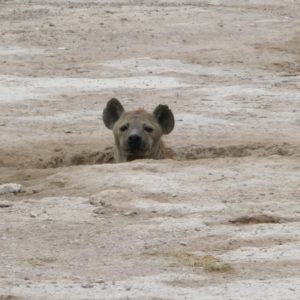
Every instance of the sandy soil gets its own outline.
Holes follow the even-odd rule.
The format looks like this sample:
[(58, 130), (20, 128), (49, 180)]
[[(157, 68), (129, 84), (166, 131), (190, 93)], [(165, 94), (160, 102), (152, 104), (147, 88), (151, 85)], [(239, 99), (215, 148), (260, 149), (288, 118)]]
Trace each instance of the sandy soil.
[[(166, 1), (157, 0), (93, 1), (10, 1), (0, 0), (0, 184), (13, 183), (22, 184), (22, 192), (0, 194), (0, 299), (286, 299), (300, 299), (300, 91), (300, 3), (292, 0)], [(160, 161), (142, 160), (120, 164), (109, 163), (113, 138), (102, 122), (101, 113), (110, 97), (118, 97), (128, 110), (142, 107), (150, 111), (159, 103), (168, 104), (175, 114), (176, 128), (165, 140), (175, 158)]]

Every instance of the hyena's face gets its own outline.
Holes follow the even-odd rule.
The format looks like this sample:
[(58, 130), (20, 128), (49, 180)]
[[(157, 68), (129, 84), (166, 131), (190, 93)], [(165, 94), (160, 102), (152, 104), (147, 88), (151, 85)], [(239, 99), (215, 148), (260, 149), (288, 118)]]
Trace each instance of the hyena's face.
[(151, 154), (154, 150), (162, 135), (170, 133), (174, 127), (174, 116), (170, 109), (165, 105), (158, 105), (152, 114), (142, 110), (133, 111), (129, 112), (125, 112), (123, 107), (117, 99), (111, 99), (107, 104), (107, 105), (103, 112), (103, 121), (108, 128), (113, 130), (117, 151), (123, 156), (129, 158), (144, 158), (151, 157)]
[(136, 156), (146, 157), (153, 148), (156, 142), (159, 140), (163, 133), (161, 128), (155, 119), (152, 115), (142, 110), (139, 111), (129, 112), (123, 114), (113, 127), (113, 131), (117, 147), (128, 155), (133, 154)]

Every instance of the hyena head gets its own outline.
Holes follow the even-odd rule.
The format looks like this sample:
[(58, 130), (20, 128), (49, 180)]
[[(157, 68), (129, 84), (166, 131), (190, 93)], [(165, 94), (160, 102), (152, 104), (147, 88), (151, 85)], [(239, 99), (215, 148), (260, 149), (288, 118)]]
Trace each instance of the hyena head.
[(158, 105), (155, 109), (152, 114), (143, 110), (139, 110), (126, 112), (121, 104), (117, 99), (113, 98), (107, 104), (103, 112), (103, 120), (106, 127), (113, 130), (115, 141), (115, 158), (116, 162), (128, 161), (139, 158), (155, 158), (153, 159), (163, 158), (164, 154), (164, 149), (160, 139), (162, 135), (170, 133), (174, 127), (174, 117), (172, 111), (165, 105)]

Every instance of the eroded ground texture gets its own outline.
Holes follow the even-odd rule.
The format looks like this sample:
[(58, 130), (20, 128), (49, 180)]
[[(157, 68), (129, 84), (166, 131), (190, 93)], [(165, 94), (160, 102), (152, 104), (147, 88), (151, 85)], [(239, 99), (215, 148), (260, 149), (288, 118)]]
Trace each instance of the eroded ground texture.
[[(22, 185), (22, 191), (8, 192), (18, 186), (2, 186), (0, 198), (0, 299), (296, 299), (300, 298), (300, 2), (290, 0), (273, 0), (185, 1), (173, 0), (75, 1), (53, 0), (13, 1), (0, 0), (0, 184), (13, 183)], [(168, 104), (175, 114), (176, 128), (164, 139), (175, 158), (160, 161), (142, 160), (119, 164), (109, 164), (113, 135), (102, 123), (102, 110), (110, 97), (117, 97), (128, 110), (142, 107), (150, 111), (159, 103)]]

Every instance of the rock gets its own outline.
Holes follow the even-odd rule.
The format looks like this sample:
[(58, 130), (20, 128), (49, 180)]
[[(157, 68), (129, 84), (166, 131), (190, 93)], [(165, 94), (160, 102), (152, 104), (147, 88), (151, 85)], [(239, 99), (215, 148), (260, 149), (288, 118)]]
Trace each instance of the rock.
[(130, 216), (137, 215), (137, 212), (135, 211), (128, 211), (123, 214), (125, 216)]
[(7, 201), (0, 201), (0, 208), (4, 208), (11, 207), (13, 204), (11, 202)]
[(4, 184), (0, 185), (0, 195), (6, 194), (9, 193), (16, 193), (21, 192), (22, 188), (22, 185), (20, 184), (12, 183), (8, 183), (10, 184)]
[(83, 288), (92, 288), (95, 286), (93, 284), (89, 283), (82, 283), (81, 286)]
[(104, 200), (95, 196), (93, 196), (89, 199), (89, 203), (92, 205), (97, 206), (105, 206), (106, 204)]
[(180, 245), (185, 246), (187, 246), (187, 243), (182, 241), (181, 240)]
[(33, 210), (30, 214), (30, 217), (33, 218), (37, 217), (39, 215), (35, 212)]
[(28, 191), (27, 190), (27, 194), (36, 194), (40, 192), (40, 190), (36, 189), (32, 189)]
[(197, 231), (201, 231), (201, 228), (199, 227), (195, 227), (194, 230)]
[(106, 212), (104, 208), (100, 207), (99, 207), (95, 209), (94, 208), (93, 213), (98, 214), (105, 214), (105, 212)]
[(105, 282), (103, 279), (100, 279), (96, 281), (96, 283), (101, 284)]

